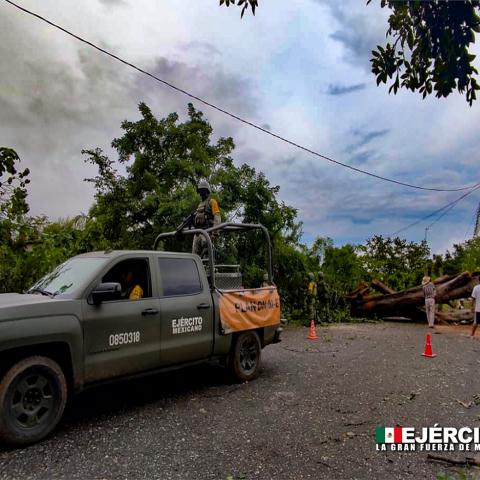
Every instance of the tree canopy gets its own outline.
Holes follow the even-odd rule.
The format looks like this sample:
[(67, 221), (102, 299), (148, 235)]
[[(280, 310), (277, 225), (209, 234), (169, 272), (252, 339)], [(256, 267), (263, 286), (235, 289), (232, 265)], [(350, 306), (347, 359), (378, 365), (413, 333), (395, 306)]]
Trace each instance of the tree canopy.
[[(143, 102), (139, 107), (141, 119), (135, 122), (128, 121), (122, 122), (123, 136), (113, 140), (112, 145), (118, 152), (118, 161), (109, 160), (100, 149), (84, 150), (89, 162), (97, 166), (98, 176), (86, 180), (93, 183), (96, 190), (95, 203), (90, 212), (91, 216), (103, 224), (106, 237), (114, 246), (127, 245), (131, 248), (151, 248), (155, 237), (160, 232), (174, 230), (196, 207), (200, 199), (195, 188), (200, 179), (207, 178), (220, 204), (223, 220), (235, 218), (251, 222), (261, 222), (275, 235), (283, 234), (288, 238), (297, 239), (299, 226), (296, 222), (296, 210), (278, 201), (277, 196), (280, 187), (271, 186), (264, 174), (245, 164), (236, 166), (231, 155), (235, 146), (232, 138), (219, 138), (216, 142), (212, 141), (213, 129), (201, 112), (189, 103), (186, 122), (180, 122), (177, 114), (173, 113), (162, 119), (157, 119)], [(126, 169), (126, 175), (118, 174), (121, 167)]]
[[(219, 203), (222, 219), (263, 224), (269, 230), (276, 255), (276, 277), (286, 305), (293, 308), (303, 309), (303, 291), (309, 260), (298, 248), (301, 232), (296, 210), (278, 199), (279, 186), (272, 186), (264, 174), (245, 164), (235, 165), (232, 155), (235, 146), (232, 138), (223, 138), (213, 141), (213, 129), (201, 112), (189, 103), (185, 122), (181, 122), (176, 112), (158, 120), (145, 103), (138, 105), (141, 117), (137, 122), (127, 121), (122, 123), (123, 135), (113, 140), (112, 145), (118, 154), (118, 160), (111, 160), (99, 149), (84, 150), (88, 161), (97, 167), (98, 175), (87, 180), (95, 186), (95, 202), (89, 213), (91, 220), (96, 224), (111, 248), (152, 248), (155, 237), (161, 232), (174, 230), (196, 207), (200, 199), (195, 187), (201, 178), (207, 178)], [(250, 235), (237, 239), (223, 239), (217, 242), (218, 254), (225, 263), (241, 263), (245, 285), (259, 285), (266, 270), (265, 251), (262, 247), (264, 241), (258, 236)]]

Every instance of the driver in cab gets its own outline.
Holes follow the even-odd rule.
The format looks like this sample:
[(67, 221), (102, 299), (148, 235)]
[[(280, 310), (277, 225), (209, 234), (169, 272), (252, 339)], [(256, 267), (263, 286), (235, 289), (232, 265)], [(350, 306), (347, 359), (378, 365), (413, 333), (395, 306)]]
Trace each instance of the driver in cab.
[(123, 272), (121, 279), (122, 290), (121, 299), (137, 300), (143, 298), (144, 293), (142, 288), (138, 282), (136, 272), (132, 269)]

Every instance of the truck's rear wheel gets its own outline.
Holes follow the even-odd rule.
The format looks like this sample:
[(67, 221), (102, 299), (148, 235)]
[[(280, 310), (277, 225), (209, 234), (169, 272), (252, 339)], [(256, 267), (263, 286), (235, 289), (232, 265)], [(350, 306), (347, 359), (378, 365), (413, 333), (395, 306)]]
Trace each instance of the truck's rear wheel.
[(63, 413), (67, 398), (67, 386), (64, 374), (57, 363), (47, 357), (33, 356), (21, 360), (8, 370), (0, 383), (0, 441), (7, 444), (17, 446), (24, 445), (38, 441), (47, 436), (57, 425)]
[(231, 352), (230, 363), (230, 369), (233, 376), (240, 381), (249, 381), (257, 377), (260, 369), (261, 351), (261, 344), (258, 334), (254, 331), (248, 331), (240, 334), (236, 339)]

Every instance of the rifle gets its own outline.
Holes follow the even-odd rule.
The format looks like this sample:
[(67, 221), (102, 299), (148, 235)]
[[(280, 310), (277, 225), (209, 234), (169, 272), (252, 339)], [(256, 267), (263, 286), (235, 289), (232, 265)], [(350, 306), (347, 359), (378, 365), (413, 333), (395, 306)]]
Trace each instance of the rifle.
[(176, 234), (179, 234), (183, 229), (187, 228), (191, 229), (194, 225), (195, 217), (196, 210), (195, 212), (190, 213), (177, 228), (176, 230)]

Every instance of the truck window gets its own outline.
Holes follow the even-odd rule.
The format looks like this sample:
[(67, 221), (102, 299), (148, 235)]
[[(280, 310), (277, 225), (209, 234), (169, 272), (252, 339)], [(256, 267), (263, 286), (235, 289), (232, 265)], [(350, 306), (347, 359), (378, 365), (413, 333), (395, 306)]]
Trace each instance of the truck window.
[(84, 285), (91, 277), (106, 261), (106, 259), (93, 257), (87, 258), (73, 258), (63, 263), (56, 268), (33, 285), (29, 291), (41, 290), (52, 295), (67, 296), (72, 294)]
[(138, 259), (129, 259), (121, 261), (111, 268), (102, 278), (102, 282), (116, 282), (121, 284), (122, 288), (122, 300), (130, 300), (151, 297), (151, 284), (148, 260), (143, 257)]
[(192, 295), (197, 294), (202, 292), (202, 284), (196, 262), (192, 259), (184, 258), (159, 258), (159, 265), (163, 296)]

